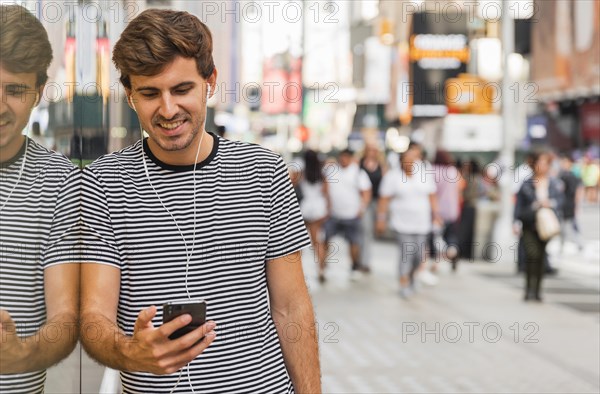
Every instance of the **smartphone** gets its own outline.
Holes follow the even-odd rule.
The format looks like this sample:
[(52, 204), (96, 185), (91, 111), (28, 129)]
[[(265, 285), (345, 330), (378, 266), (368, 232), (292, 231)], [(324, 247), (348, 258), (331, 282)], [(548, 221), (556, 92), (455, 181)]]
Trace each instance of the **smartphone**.
[(170, 335), (168, 339), (176, 339), (196, 329), (205, 323), (206, 317), (206, 303), (204, 300), (196, 299), (183, 299), (179, 300), (176, 300), (163, 304), (163, 324), (168, 322), (181, 315), (188, 314), (192, 316), (192, 321), (187, 325), (177, 330)]

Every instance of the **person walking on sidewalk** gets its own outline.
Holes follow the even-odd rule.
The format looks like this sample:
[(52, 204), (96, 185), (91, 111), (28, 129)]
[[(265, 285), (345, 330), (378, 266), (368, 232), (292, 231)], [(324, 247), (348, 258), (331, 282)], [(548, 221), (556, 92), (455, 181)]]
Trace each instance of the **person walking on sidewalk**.
[(456, 269), (459, 256), (458, 251), (458, 230), (460, 210), (460, 185), (461, 175), (457, 168), (454, 166), (452, 157), (449, 152), (442, 150), (437, 150), (433, 168), (434, 170), (436, 189), (436, 194), (439, 206), (440, 216), (443, 221), (442, 236), (446, 247), (442, 248), (438, 243), (434, 243), (434, 249), (444, 249), (442, 250), (432, 250), (432, 254), (437, 252), (437, 256), (443, 256), (449, 260), (453, 271), (457, 270)]
[(300, 209), (310, 236), (312, 244), (318, 265), (319, 275), (319, 280), (322, 284), (325, 280), (325, 246), (323, 239), (322, 229), (328, 215), (328, 184), (325, 180), (323, 172), (323, 164), (319, 158), (318, 153), (312, 150), (307, 150), (304, 155), (304, 170), (303, 175), (299, 182), (299, 187), (303, 197), (300, 203)]
[(436, 188), (432, 178), (424, 175), (423, 163), (420, 159), (421, 149), (417, 144), (412, 144), (400, 157), (401, 163), (400, 168), (391, 170), (384, 176), (380, 189), (380, 196), (377, 211), (377, 223), (376, 228), (378, 235), (386, 231), (388, 211), (390, 215), (390, 226), (396, 232), (400, 255), (399, 272), (401, 295), (406, 298), (412, 294), (415, 284), (415, 273), (421, 263), (424, 251), (427, 247), (427, 236), (431, 230), (433, 221), (441, 225), (442, 221), (439, 215), (436, 196)]
[[(213, 59), (212, 32), (196, 16), (184, 11), (148, 8), (129, 23), (114, 46), (113, 59), (131, 107), (135, 110), (142, 130), (149, 135), (122, 150), (102, 156), (84, 170), (81, 197), (81, 237), (82, 241), (81, 294), (82, 343), (89, 355), (102, 364), (120, 371), (124, 393), (178, 393), (236, 392), (321, 393), (320, 372), (313, 308), (302, 271), (301, 249), (311, 245), (283, 157), (257, 145), (223, 139), (205, 129), (207, 103), (217, 85), (217, 72)], [(158, 305), (182, 299), (206, 301), (206, 323), (175, 340), (169, 336), (192, 321), (188, 313), (163, 324), (164, 311)], [(303, 335), (292, 338), (282, 329), (294, 324)], [(97, 335), (85, 335), (91, 325)]]
[(583, 199), (583, 189), (581, 180), (572, 172), (573, 161), (570, 155), (566, 154), (561, 156), (560, 161), (561, 170), (559, 176), (564, 186), (564, 201), (561, 220), (561, 232), (560, 236), (561, 246), (561, 254), (564, 250), (564, 245), (566, 240), (574, 241), (580, 251), (584, 248), (582, 237), (577, 224), (577, 213), (580, 203)]
[(337, 166), (333, 167), (335, 171), (328, 177), (329, 186), (330, 216), (325, 225), (326, 257), (328, 253), (331, 239), (340, 232), (349, 243), (352, 263), (352, 273), (353, 277), (362, 270), (361, 257), (361, 250), (363, 239), (362, 217), (366, 210), (371, 198), (371, 183), (368, 176), (353, 159), (353, 151), (346, 149), (339, 154)]
[(370, 272), (371, 249), (374, 239), (376, 215), (376, 209), (379, 196), (379, 187), (382, 179), (386, 172), (385, 162), (375, 140), (366, 144), (363, 156), (360, 160), (360, 168), (366, 172), (372, 184), (372, 198), (363, 217), (363, 221), (364, 237), (362, 251), (362, 261), (364, 272)]
[(525, 253), (526, 273), (525, 293), (524, 297), (526, 301), (534, 299), (538, 301), (542, 301), (541, 292), (541, 287), (544, 271), (544, 260), (546, 256), (546, 247), (547, 241), (541, 239), (536, 229), (536, 213), (541, 208), (552, 208), (559, 218), (563, 199), (563, 188), (560, 180), (550, 177), (549, 173), (551, 162), (551, 155), (543, 150), (532, 152), (530, 157), (533, 170), (533, 175), (524, 182), (517, 194), (517, 199), (514, 212), (514, 219), (522, 222), (522, 240)]

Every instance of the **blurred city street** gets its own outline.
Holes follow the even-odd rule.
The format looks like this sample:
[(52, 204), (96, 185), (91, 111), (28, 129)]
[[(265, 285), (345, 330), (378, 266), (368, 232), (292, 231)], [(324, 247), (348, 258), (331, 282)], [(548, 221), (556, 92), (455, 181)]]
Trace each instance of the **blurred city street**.
[[(145, 0), (23, 0), (19, 14), (37, 18), (48, 37), (48, 61), (38, 61), (16, 32), (0, 49), (45, 65), (43, 71), (13, 70), (2, 55), (0, 79), (3, 101), (0, 117), (1, 139), (14, 127), (12, 145), (0, 145), (1, 258), (0, 309), (30, 307), (30, 277), (22, 264), (33, 261), (27, 251), (40, 252), (37, 279), (39, 325), (50, 319), (54, 300), (45, 257), (53, 253), (27, 239), (29, 228), (42, 229), (35, 214), (18, 215), (39, 203), (22, 202), (19, 191), (48, 202), (48, 234), (39, 239), (57, 248), (74, 228), (61, 222), (63, 194), (81, 197), (78, 224), (94, 235), (76, 239), (82, 251), (111, 250), (111, 262), (91, 261), (120, 267), (121, 283), (110, 282), (114, 297), (119, 296), (119, 325), (150, 295), (164, 302), (182, 297), (176, 285), (185, 284), (187, 298), (207, 299), (204, 277), (235, 294), (222, 303), (237, 311), (213, 309), (216, 316), (246, 323), (245, 284), (256, 286), (265, 316), (270, 307), (306, 312), (306, 298), (285, 285), (282, 298), (271, 285), (288, 282), (261, 272), (263, 256), (281, 257), (303, 238), (301, 222), (305, 223), (314, 248), (303, 250), (304, 273), (316, 314), (323, 393), (600, 393), (600, 41), (600, 0), (284, 0), (278, 1)], [(70, 356), (47, 370), (45, 394), (122, 393), (119, 372), (95, 363), (78, 343)], [(188, 279), (209, 260), (196, 245), (208, 240), (245, 261), (247, 245), (233, 239), (258, 232), (263, 216), (269, 230), (259, 244), (283, 246), (253, 260), (258, 274), (229, 287), (225, 280), (239, 277), (229, 257), (216, 256), (216, 268), (227, 273), (198, 274), (197, 295), (188, 291)], [(81, 194), (65, 178), (51, 199), (37, 183), (40, 168), (27, 152), (38, 145), (66, 156), (65, 165), (86, 169)], [(455, 260), (431, 261), (412, 278), (421, 257), (414, 253), (400, 265), (399, 246), (422, 245), (428, 236)], [(154, 39), (134, 40), (124, 33), (147, 15), (180, 15), (162, 26), (180, 34), (205, 34), (203, 39), (182, 39), (154, 28), (140, 29)], [(270, 352), (293, 375), (316, 352), (303, 342), (299, 351)], [(258, 218), (247, 213), (252, 187), (265, 184), (261, 202)], [(102, 276), (86, 275), (79, 288), (83, 300), (113, 298), (84, 296)], [(275, 157), (249, 144), (255, 144), (282, 157), (275, 173), (259, 156)], [(22, 71), (36, 81), (35, 90), (6, 76)], [(260, 376), (237, 371), (238, 364), (257, 366), (255, 361), (240, 362), (239, 349), (232, 347), (237, 375)], [(284, 330), (285, 341), (307, 334), (292, 325)], [(291, 186), (275, 188), (273, 173), (283, 186), (287, 168)], [(76, 316), (76, 281), (72, 281), (72, 315)], [(130, 56), (138, 56), (135, 68), (121, 67)], [(166, 150), (159, 141), (187, 140)], [(145, 356), (137, 357), (142, 373), (166, 371), (144, 369)], [(89, 261), (72, 254), (62, 263)], [(80, 302), (80, 322), (87, 316), (85, 302)], [(137, 150), (128, 165), (119, 158)], [(174, 71), (179, 63), (187, 64), (190, 72)], [(173, 175), (175, 188), (161, 187)], [(28, 51), (3, 49), (17, 43)], [(195, 354), (183, 361), (201, 364)], [(107, 176), (95, 176), (106, 164)], [(206, 198), (206, 189), (222, 197)], [(0, 0), (3, 10), (14, 0)], [(309, 382), (316, 386), (316, 367)], [(267, 305), (264, 288), (272, 291)], [(244, 196), (228, 198), (230, 190)], [(559, 232), (569, 240), (561, 246)], [(61, 283), (59, 294), (70, 294)], [(362, 249), (375, 234), (382, 235)], [(254, 358), (256, 346), (246, 352)]]
[(514, 264), (477, 262), (460, 264), (455, 274), (450, 271), (448, 263), (441, 262), (438, 286), (424, 287), (408, 301), (400, 298), (396, 278), (396, 248), (393, 243), (377, 242), (373, 249), (372, 274), (351, 282), (345, 246), (340, 241), (339, 262), (328, 266), (328, 281), (323, 285), (318, 284), (313, 264), (305, 264), (318, 320), (324, 392), (329, 393), (485, 393), (597, 393), (600, 389), (600, 261), (598, 254), (599, 209), (588, 205), (584, 210), (582, 226), (587, 242), (584, 254), (572, 254), (554, 263), (560, 272), (544, 281), (544, 303), (523, 303), (523, 277), (516, 274)]

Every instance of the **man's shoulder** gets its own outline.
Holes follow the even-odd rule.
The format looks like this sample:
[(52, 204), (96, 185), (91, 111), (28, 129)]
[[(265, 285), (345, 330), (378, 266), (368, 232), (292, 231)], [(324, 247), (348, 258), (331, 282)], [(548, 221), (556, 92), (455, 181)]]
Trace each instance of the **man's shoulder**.
[(281, 159), (280, 155), (264, 147), (257, 144), (239, 141), (235, 141), (224, 139), (220, 139), (219, 144), (219, 156), (221, 160), (230, 161), (240, 163), (251, 161), (276, 164)]
[(50, 170), (54, 173), (67, 173), (73, 171), (76, 167), (74, 163), (69, 160), (66, 156), (61, 153), (51, 150), (32, 140), (29, 140), (28, 144), (30, 144), (27, 160), (31, 162), (36, 168), (45, 168), (46, 170)]
[(141, 142), (137, 140), (137, 142), (118, 151), (109, 153), (101, 156), (85, 168), (88, 170), (96, 173), (109, 172), (121, 167), (126, 167), (142, 165), (142, 158), (140, 148)]

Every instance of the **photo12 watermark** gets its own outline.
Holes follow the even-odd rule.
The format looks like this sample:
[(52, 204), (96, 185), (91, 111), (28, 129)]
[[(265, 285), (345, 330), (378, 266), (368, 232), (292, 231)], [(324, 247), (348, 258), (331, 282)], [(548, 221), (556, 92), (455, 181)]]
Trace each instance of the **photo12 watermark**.
[(538, 324), (534, 322), (524, 322), (526, 323), (514, 322), (508, 326), (497, 322), (447, 322), (443, 323), (439, 322), (430, 323), (422, 322), (402, 322), (401, 328), (402, 338), (402, 343), (416, 342), (425, 343), (450, 343), (467, 342), (471, 344), (481, 340), (485, 343), (496, 343), (503, 339), (509, 339), (515, 343), (534, 344), (539, 343), (538, 335), (540, 328)]

